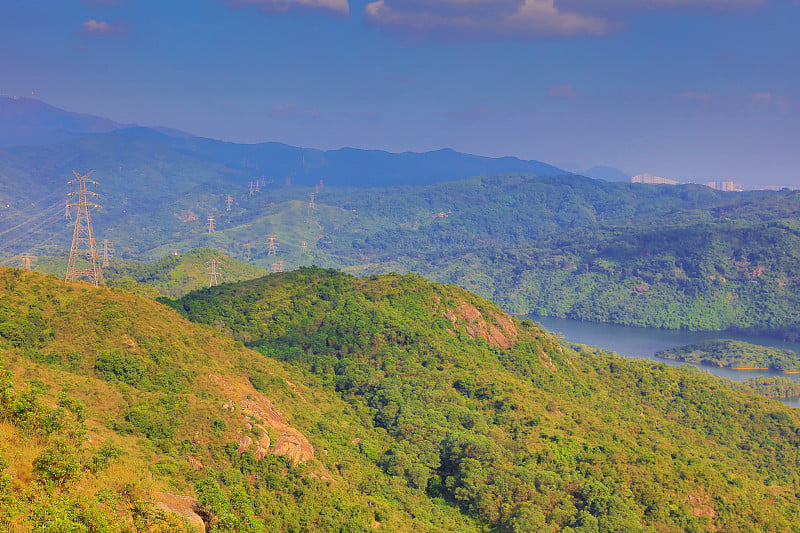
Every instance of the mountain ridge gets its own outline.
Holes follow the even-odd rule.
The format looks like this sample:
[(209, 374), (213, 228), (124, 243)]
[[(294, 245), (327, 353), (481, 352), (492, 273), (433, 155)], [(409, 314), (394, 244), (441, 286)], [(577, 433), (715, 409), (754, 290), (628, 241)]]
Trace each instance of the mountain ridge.
[[(120, 148), (119, 137), (134, 136), (145, 137), (165, 148), (187, 156), (227, 167), (231, 174), (246, 172), (250, 180), (268, 179), (314, 186), (322, 179), (326, 184), (362, 187), (393, 185), (416, 185), (486, 173), (529, 172), (540, 174), (559, 174), (565, 171), (545, 163), (511, 157), (494, 158), (461, 153), (451, 149), (442, 149), (419, 153), (413, 152), (392, 153), (387, 151), (346, 147), (332, 150), (296, 147), (278, 142), (240, 144), (195, 136), (168, 128), (125, 125), (99, 117), (65, 111), (35, 99), (1, 97), (0, 105), (0, 146), (17, 146), (29, 144), (41, 146), (87, 136), (107, 137), (106, 153), (124, 152)], [(80, 154), (80, 143), (73, 147)]]

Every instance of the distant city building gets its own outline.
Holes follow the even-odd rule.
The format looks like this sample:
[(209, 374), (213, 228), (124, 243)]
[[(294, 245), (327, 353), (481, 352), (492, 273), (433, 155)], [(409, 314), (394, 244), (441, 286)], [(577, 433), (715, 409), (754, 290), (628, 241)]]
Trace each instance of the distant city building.
[(735, 186), (733, 181), (713, 181), (705, 183), (707, 186), (713, 189), (720, 191), (732, 192), (737, 190)]
[(678, 181), (649, 174), (645, 173), (631, 177), (631, 183), (658, 184), (672, 185), (676, 185), (679, 183)]

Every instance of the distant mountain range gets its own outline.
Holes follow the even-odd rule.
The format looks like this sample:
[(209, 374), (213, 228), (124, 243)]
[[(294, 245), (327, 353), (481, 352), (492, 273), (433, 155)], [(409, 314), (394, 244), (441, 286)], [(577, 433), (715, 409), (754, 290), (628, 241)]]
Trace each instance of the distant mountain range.
[[(541, 176), (568, 173), (563, 170), (542, 162), (511, 157), (493, 158), (461, 153), (448, 149), (422, 153), (392, 153), (384, 151), (349, 148), (328, 151), (290, 146), (280, 143), (239, 144), (192, 136), (176, 130), (125, 125), (104, 118), (69, 112), (30, 98), (0, 97), (0, 147), (8, 147), (0, 152), (0, 160), (24, 160), (29, 163), (17, 168), (28, 175), (28, 179), (54, 181), (70, 177), (73, 168), (81, 172), (96, 169), (98, 177), (107, 176), (112, 170), (122, 171), (145, 167), (149, 164), (147, 154), (154, 154), (160, 167), (169, 167), (176, 172), (197, 164), (214, 168), (214, 179), (235, 183), (246, 183), (257, 180), (298, 185), (330, 185), (364, 187), (423, 185), (478, 175), (508, 173), (529, 173)], [(124, 179), (129, 180), (136, 177), (129, 174)]]
[(614, 181), (629, 182), (632, 176), (616, 168), (605, 166), (594, 166), (580, 173), (585, 176), (606, 181)]
[(5, 97), (0, 97), (0, 146), (7, 146), (33, 144), (48, 144), (81, 135), (105, 133), (127, 127), (110, 120), (94, 116), (70, 112), (57, 108), (32, 98)]

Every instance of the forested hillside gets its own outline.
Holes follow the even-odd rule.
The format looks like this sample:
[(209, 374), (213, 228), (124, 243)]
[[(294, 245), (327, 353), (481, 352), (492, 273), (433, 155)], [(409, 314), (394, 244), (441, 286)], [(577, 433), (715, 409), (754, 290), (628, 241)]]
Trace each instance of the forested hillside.
[[(154, 260), (195, 247), (211, 247), (270, 272), (279, 260), (284, 270), (313, 265), (343, 269), (361, 275), (416, 272), (438, 282), (454, 283), (490, 299), (510, 311), (640, 326), (702, 330), (742, 329), (793, 337), (800, 333), (800, 232), (800, 193), (794, 190), (721, 193), (702, 186), (659, 186), (606, 182), (573, 176), (541, 177), (514, 175), (474, 178), (420, 187), (375, 188), (299, 187), (270, 183), (251, 191), (244, 182), (225, 184), (208, 175), (216, 167), (204, 167), (200, 173), (207, 184), (193, 188), (185, 167), (169, 169), (180, 176), (167, 180), (155, 163), (120, 190), (113, 181), (97, 186), (111, 188), (94, 220), (98, 241), (109, 237), (119, 259)], [(17, 224), (10, 207), (2, 219), (18, 228), (2, 230), (7, 239), (0, 247), (8, 264), (21, 265), (20, 258), (8, 255), (26, 242), (42, 242), (32, 249), (43, 265), (67, 249), (74, 222), (63, 217), (64, 205), (59, 203), (50, 214), (50, 226)], [(147, 202), (138, 189), (164, 193), (157, 202)], [(270, 255), (265, 243), (268, 235), (276, 235), (277, 255)], [(215, 232), (209, 232), (208, 217), (215, 217)]]
[[(684, 531), (791, 529), (798, 516), (800, 418), (793, 410), (778, 403), (732, 390), (708, 376), (645, 361), (632, 361), (586, 352), (581, 355), (563, 347), (529, 321), (521, 323), (490, 303), (453, 286), (433, 285), (416, 275), (357, 278), (329, 270), (305, 269), (195, 292), (171, 304), (191, 319), (212, 326), (269, 358), (284, 361), (349, 405), (366, 429), (389, 437), (384, 443), (359, 441), (359, 450), (409, 492), (449, 504), (495, 531)], [(359, 487), (372, 496), (386, 494), (380, 482)]]
[[(360, 445), (382, 449), (390, 445), (386, 434), (364, 426), (352, 408), (281, 362), (263, 357), (233, 341), (188, 322), (166, 307), (124, 291), (70, 283), (20, 270), (0, 269), (0, 529), (4, 531), (80, 531), (103, 532), (142, 531), (189, 531), (188, 523), (218, 531), (479, 531), (476, 521), (450, 506), (405, 489), (358, 449)], [(368, 494), (361, 486), (380, 486), (381, 494)]]
[(412, 274), (358, 278), (328, 270), (306, 269), (205, 289), (168, 304), (210, 328), (191, 324), (161, 304), (118, 289), (98, 288), (7, 268), (0, 271), (0, 428), (0, 525), (12, 531), (187, 531), (190, 523), (213, 531), (643, 531), (792, 530), (798, 519), (800, 416), (780, 403), (733, 390), (710, 377), (664, 365), (566, 349), (529, 321), (520, 322), (490, 303), (457, 287), (436, 285)]
[(574, 176), (544, 178), (506, 176), (469, 179), (422, 188), (373, 191), (325, 191), (318, 200), (358, 212), (342, 224), (327, 220), (318, 247), (327, 253), (364, 266), (363, 273), (392, 270), (418, 272), (432, 279), (457, 284), (489, 298), (512, 311), (631, 325), (703, 330), (744, 329), (778, 332), (794, 337), (800, 330), (800, 302), (796, 285), (800, 279), (800, 193), (796, 191), (721, 193), (700, 185), (674, 187), (602, 182)]

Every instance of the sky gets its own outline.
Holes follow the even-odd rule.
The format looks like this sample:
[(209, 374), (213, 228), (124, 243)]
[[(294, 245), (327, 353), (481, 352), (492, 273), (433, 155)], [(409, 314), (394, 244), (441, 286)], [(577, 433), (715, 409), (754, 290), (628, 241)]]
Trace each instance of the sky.
[(195, 135), (243, 143), (274, 141), (329, 150), (346, 146), (402, 152), (451, 148), (472, 154), (536, 159), (576, 172), (601, 164), (630, 174), (649, 173), (682, 181), (733, 180), (748, 187), (800, 184), (800, 0), (41, 0), (4, 0), (0, 6), (0, 94), (33, 97), (60, 108), (109, 118), (119, 122), (176, 128)]

